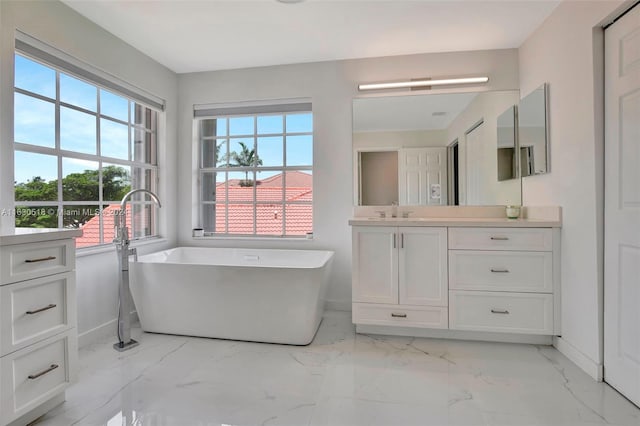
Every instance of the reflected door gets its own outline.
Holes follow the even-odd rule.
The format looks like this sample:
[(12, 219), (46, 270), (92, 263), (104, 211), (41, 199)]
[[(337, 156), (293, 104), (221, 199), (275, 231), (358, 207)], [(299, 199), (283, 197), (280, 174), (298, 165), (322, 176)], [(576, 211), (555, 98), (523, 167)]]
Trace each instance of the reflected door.
[(466, 205), (482, 205), (482, 183), (483, 173), (484, 155), (482, 143), (482, 137), (484, 130), (484, 125), (480, 124), (466, 134)]
[(404, 148), (399, 151), (399, 192), (401, 205), (447, 205), (447, 178), (446, 147), (440, 148)]
[(604, 345), (604, 370), (605, 380), (637, 405), (640, 405), (640, 155), (640, 7), (637, 6), (605, 31), (605, 224)]

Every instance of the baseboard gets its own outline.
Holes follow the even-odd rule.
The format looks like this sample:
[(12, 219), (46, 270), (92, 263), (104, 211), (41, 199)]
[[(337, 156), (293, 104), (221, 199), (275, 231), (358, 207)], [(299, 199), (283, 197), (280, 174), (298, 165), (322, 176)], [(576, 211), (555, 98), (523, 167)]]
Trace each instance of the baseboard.
[[(96, 343), (108, 340), (109, 338), (117, 339), (117, 317), (98, 326), (79, 334), (78, 337), (78, 347), (81, 348)], [(138, 319), (137, 312), (132, 312), (130, 321), (132, 325), (138, 323)]]
[(603, 382), (603, 365), (595, 362), (583, 353), (561, 337), (554, 337), (553, 341), (553, 345), (556, 349), (589, 375), (598, 382)]
[(350, 312), (352, 309), (352, 303), (349, 299), (349, 301), (339, 300), (325, 300), (325, 309), (327, 310), (338, 311), (343, 311)]
[(373, 325), (364, 325), (360, 324), (356, 326), (356, 332), (362, 334), (378, 334), (400, 336), (423, 337), (430, 338), (481, 341), (509, 343), (520, 343), (542, 345), (552, 345), (552, 336), (518, 334), (470, 331), (441, 329), (426, 329), (406, 327), (385, 326)]

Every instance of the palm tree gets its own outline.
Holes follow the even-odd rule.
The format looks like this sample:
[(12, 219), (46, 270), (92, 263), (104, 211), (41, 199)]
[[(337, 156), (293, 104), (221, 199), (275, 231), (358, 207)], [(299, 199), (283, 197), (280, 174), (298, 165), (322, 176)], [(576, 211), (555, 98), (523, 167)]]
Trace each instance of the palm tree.
[[(262, 160), (258, 156), (256, 152), (255, 148), (250, 150), (245, 143), (239, 142), (241, 150), (240, 154), (234, 151), (229, 154), (230, 158), (229, 167), (245, 167), (258, 166), (263, 164)], [(245, 170), (245, 180), (240, 182), (240, 186), (253, 186), (253, 181), (248, 179), (248, 171)]]

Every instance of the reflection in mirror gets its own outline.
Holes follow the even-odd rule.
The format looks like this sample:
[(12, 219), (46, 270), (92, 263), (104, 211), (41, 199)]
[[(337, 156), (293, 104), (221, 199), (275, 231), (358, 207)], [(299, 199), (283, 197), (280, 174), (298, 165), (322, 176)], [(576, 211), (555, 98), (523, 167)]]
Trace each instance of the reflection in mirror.
[[(521, 190), (519, 178), (499, 182), (496, 151), (498, 146), (497, 125), (498, 116), (510, 106), (518, 103), (519, 91), (491, 91), (489, 92), (431, 94), (358, 98), (353, 100), (354, 203), (361, 205), (387, 205), (396, 200), (401, 205), (521, 205)], [(363, 170), (363, 154), (383, 151), (396, 153), (397, 165), (392, 165), (393, 160), (375, 166), (375, 170)], [(388, 188), (397, 186), (397, 197), (393, 199), (396, 193)]]
[(520, 101), (518, 109), (518, 120), (520, 155), (522, 177), (538, 174), (549, 173), (549, 146), (546, 93), (547, 91), (547, 85), (543, 84)]
[(501, 181), (518, 178), (517, 168), (516, 143), (516, 105), (510, 107), (498, 117), (497, 124), (497, 141), (498, 147), (497, 151), (498, 173), (498, 180)]

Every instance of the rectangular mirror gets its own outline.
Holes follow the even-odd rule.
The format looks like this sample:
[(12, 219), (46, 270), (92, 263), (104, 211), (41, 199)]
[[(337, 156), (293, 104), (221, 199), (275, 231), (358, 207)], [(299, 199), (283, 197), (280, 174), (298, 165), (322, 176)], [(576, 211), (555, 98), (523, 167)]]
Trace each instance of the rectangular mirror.
[(539, 174), (547, 173), (550, 171), (548, 125), (547, 92), (547, 84), (543, 84), (531, 93), (524, 97), (520, 102), (518, 108), (518, 121), (520, 154), (521, 172), (523, 177)]
[[(487, 92), (430, 94), (357, 98), (353, 102), (353, 149), (354, 203), (358, 205), (387, 205), (394, 201), (402, 205), (521, 205), (520, 179), (498, 180), (498, 116), (508, 108), (518, 103), (519, 91), (489, 91)], [(384, 163), (379, 157), (385, 157)]]
[(503, 181), (518, 178), (518, 168), (516, 150), (516, 132), (517, 128), (516, 119), (516, 105), (511, 106), (498, 117), (497, 124), (497, 160), (498, 172), (497, 170), (498, 181)]

